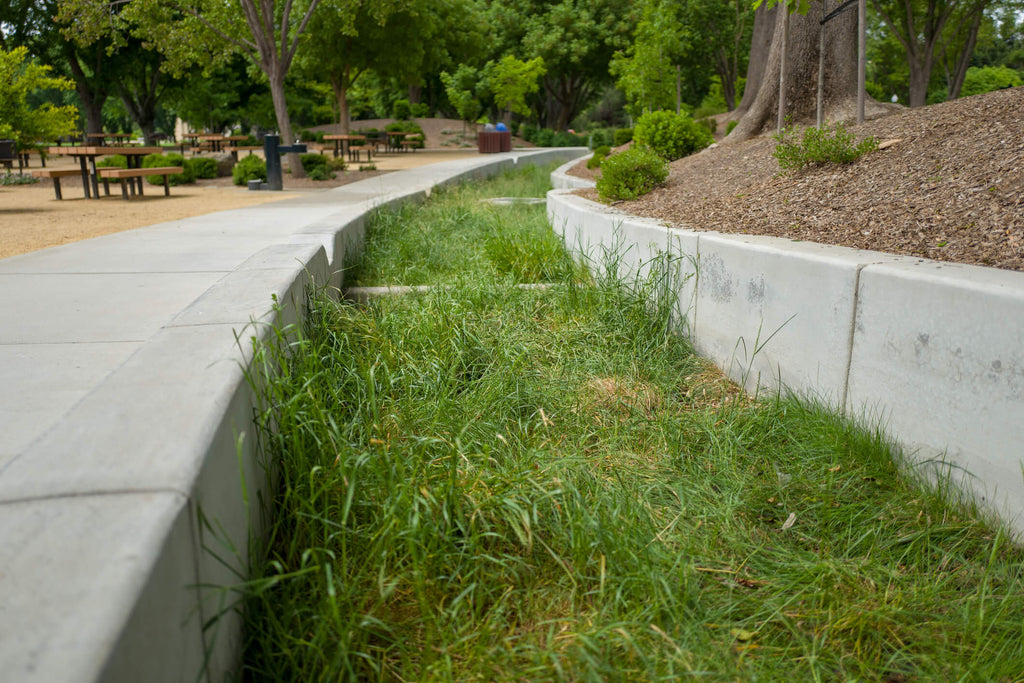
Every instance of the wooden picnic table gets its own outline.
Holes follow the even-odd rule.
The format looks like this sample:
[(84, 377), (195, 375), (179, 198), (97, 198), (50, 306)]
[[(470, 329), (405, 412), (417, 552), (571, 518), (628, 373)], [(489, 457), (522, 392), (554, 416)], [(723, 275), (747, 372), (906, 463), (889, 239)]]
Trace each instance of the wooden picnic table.
[[(128, 168), (139, 168), (144, 157), (150, 154), (160, 154), (165, 150), (160, 147), (112, 146), (85, 146), (73, 147), (62, 146), (47, 148), (50, 155), (78, 157), (85, 198), (100, 198), (98, 184), (99, 180), (96, 165), (96, 159), (101, 156), (120, 154), (127, 158)], [(141, 191), (142, 178), (133, 178), (131, 182), (139, 182), (138, 187)]]
[(402, 142), (404, 138), (415, 133), (404, 131), (386, 131), (387, 137), (387, 143), (386, 147), (388, 151), (402, 151), (403, 147)]
[(333, 156), (336, 158), (341, 154), (347, 154), (351, 143), (354, 142), (366, 142), (366, 135), (348, 134), (344, 135), (323, 135), (323, 141), (332, 141), (334, 144), (334, 152)]
[(98, 145), (102, 146), (106, 145), (106, 141), (111, 139), (115, 144), (124, 145), (132, 136), (131, 134), (117, 133), (87, 133), (85, 137), (88, 139), (96, 140)]

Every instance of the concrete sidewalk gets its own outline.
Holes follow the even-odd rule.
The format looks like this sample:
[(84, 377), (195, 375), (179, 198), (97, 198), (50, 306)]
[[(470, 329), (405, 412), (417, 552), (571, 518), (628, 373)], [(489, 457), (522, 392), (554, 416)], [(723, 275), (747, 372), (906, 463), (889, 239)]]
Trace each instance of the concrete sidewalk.
[(0, 570), (0, 681), (148, 681), (219, 680), (238, 667), (240, 629), (229, 587), (244, 579), (248, 536), (261, 482), (251, 425), (253, 402), (244, 374), (252, 353), (251, 338), (263, 338), (271, 321), (297, 321), (308, 283), (341, 285), (340, 269), (346, 249), (362, 241), (364, 215), (379, 204), (420, 200), (438, 185), (491, 175), (515, 164), (547, 163), (581, 156), (586, 150), (565, 148), (461, 159), (393, 173), (303, 197), (146, 227), (0, 260)]

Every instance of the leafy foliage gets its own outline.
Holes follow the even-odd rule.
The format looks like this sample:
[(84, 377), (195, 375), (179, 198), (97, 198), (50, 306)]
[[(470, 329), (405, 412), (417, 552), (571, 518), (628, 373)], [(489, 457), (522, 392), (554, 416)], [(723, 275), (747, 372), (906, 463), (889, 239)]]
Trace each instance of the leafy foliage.
[(675, 160), (705, 148), (714, 141), (706, 126), (702, 126), (687, 115), (680, 115), (667, 111), (648, 112), (639, 119), (634, 130), (634, 139), (638, 144), (647, 146), (669, 161)]
[(254, 155), (249, 155), (239, 160), (232, 170), (232, 177), (234, 185), (246, 185), (251, 180), (260, 180), (265, 182), (267, 179), (266, 162), (261, 158)]
[(523, 115), (529, 115), (531, 111), (527, 103), (527, 97), (539, 90), (539, 80), (546, 71), (542, 57), (537, 57), (528, 61), (522, 61), (507, 53), (499, 62), (488, 62), (484, 70), (484, 74), (496, 105), (500, 108)]
[(216, 160), (208, 157), (195, 157), (185, 161), (185, 166), (190, 168), (193, 176), (198, 179), (212, 179), (218, 177), (218, 165)]
[(36, 176), (6, 172), (0, 175), (0, 186), (10, 186), (36, 184), (41, 180), (35, 177)]
[(617, 200), (631, 200), (649, 192), (668, 178), (668, 163), (664, 158), (651, 149), (641, 145), (635, 145), (630, 149), (607, 158), (601, 165), (602, 175), (596, 182), (596, 188), (600, 200), (605, 202)]
[(75, 131), (77, 124), (77, 109), (72, 106), (57, 106), (51, 103), (34, 106), (30, 103), (31, 96), (38, 90), (46, 89), (67, 90), (74, 88), (70, 80), (52, 75), (50, 67), (38, 64), (28, 59), (28, 50), (24, 47), (17, 47), (10, 51), (0, 50), (0, 132), (0, 139), (13, 138), (20, 149), (27, 149), (39, 141), (52, 140)]
[(961, 91), (961, 96), (967, 96), (985, 93), (1000, 89), (1020, 86), (1024, 83), (1019, 72), (1004, 66), (993, 66), (989, 67), (970, 67), (967, 71)]
[(634, 129), (632, 128), (615, 129), (613, 141), (616, 147), (626, 144), (632, 141), (634, 137)]
[(600, 167), (602, 163), (611, 153), (611, 148), (606, 145), (595, 148), (592, 157), (588, 160), (586, 165), (588, 169), (594, 169)]
[(804, 130), (802, 140), (797, 140), (797, 135), (793, 127), (788, 127), (772, 137), (778, 142), (773, 153), (781, 168), (798, 170), (808, 165), (828, 163), (850, 163), (877, 149), (878, 145), (877, 140), (873, 137), (866, 138), (859, 143), (855, 143), (854, 135), (846, 130), (841, 122), (831, 131), (827, 125), (821, 128), (809, 127)]
[(482, 76), (477, 69), (467, 64), (460, 64), (454, 73), (442, 72), (440, 78), (444, 86), (446, 95), (463, 122), (473, 122), (479, 117), (482, 110), (480, 81)]
[[(186, 163), (182, 155), (177, 153), (170, 153), (166, 154), (151, 154), (143, 158), (142, 168), (153, 168), (179, 166), (183, 168), (183, 173), (170, 175), (168, 179), (169, 184), (174, 186), (194, 183), (196, 178), (193, 168), (190, 164)], [(163, 180), (161, 176), (148, 176), (146, 179), (148, 183), (155, 185), (163, 185)]]

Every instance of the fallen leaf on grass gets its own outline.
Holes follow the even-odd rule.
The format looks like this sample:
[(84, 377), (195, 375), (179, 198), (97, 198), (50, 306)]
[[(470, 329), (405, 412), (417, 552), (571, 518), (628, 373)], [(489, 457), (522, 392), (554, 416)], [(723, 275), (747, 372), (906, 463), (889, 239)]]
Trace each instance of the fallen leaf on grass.
[(795, 522), (797, 517), (795, 513), (790, 513), (787, 519), (781, 527), (783, 531), (787, 530), (793, 526)]

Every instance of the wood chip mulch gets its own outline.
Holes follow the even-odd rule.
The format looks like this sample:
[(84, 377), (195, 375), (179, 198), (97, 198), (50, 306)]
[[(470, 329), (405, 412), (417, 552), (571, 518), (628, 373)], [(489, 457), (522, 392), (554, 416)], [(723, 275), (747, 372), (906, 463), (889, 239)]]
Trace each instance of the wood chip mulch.
[[(675, 227), (776, 236), (946, 261), (1024, 271), (1024, 86), (896, 113), (849, 127), (858, 140), (872, 135), (885, 147), (852, 164), (812, 166), (801, 171), (782, 173), (772, 154), (776, 141), (769, 135), (736, 144), (718, 145), (673, 163), (667, 184), (634, 201), (615, 204), (627, 214), (657, 218)], [(578, 193), (596, 201), (596, 191), (581, 189)], [(588, 176), (585, 167), (573, 175)]]

